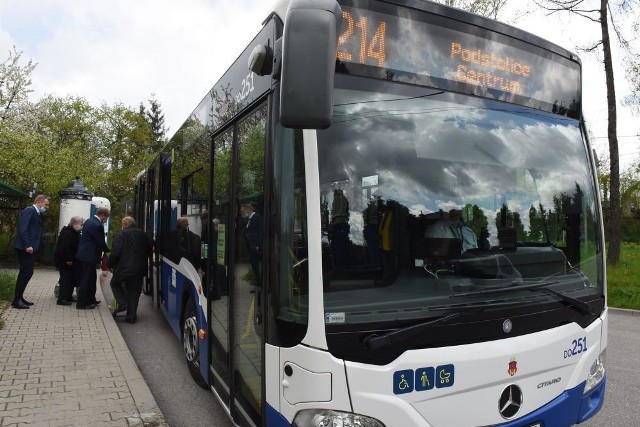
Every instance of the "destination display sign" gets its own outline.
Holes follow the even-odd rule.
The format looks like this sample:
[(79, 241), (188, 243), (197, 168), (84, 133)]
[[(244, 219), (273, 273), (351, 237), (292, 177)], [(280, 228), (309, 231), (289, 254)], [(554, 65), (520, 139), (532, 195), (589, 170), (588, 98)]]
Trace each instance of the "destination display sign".
[(568, 108), (580, 99), (581, 76), (579, 63), (570, 60), (540, 47), (475, 26), (458, 22), (444, 17), (430, 14), (411, 14), (412, 19), (386, 13), (347, 6), (343, 6), (343, 24), (338, 43), (337, 58), (345, 71), (358, 73), (350, 64), (378, 67), (382, 78), (426, 85), (449, 90), (457, 90), (487, 97), (539, 107), (538, 103), (564, 108)]

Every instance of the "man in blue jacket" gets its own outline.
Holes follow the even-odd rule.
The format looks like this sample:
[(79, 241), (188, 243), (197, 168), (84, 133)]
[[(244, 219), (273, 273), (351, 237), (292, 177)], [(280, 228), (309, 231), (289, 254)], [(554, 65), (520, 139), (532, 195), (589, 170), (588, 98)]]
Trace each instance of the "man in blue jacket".
[(12, 245), (16, 252), (20, 268), (16, 282), (14, 298), (12, 304), (12, 308), (23, 309), (28, 309), (33, 303), (24, 299), (24, 292), (28, 283), (32, 276), (34, 271), (35, 257), (39, 249), (43, 231), (43, 227), (40, 215), (45, 212), (49, 205), (49, 197), (45, 195), (37, 195), (32, 206), (25, 208), (20, 215), (17, 233)]
[(100, 302), (95, 299), (97, 278), (96, 267), (97, 263), (101, 260), (103, 253), (110, 252), (105, 240), (105, 233), (103, 224), (107, 221), (110, 215), (110, 210), (105, 207), (99, 207), (94, 216), (86, 220), (83, 225), (82, 234), (79, 245), (76, 259), (81, 262), (81, 273), (78, 290), (77, 309), (94, 309)]

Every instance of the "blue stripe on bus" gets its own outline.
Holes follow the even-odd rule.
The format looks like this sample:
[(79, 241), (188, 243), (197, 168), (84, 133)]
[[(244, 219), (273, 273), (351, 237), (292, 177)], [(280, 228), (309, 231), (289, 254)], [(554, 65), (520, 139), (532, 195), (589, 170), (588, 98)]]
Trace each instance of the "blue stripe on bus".
[(291, 427), (291, 425), (283, 415), (278, 412), (275, 408), (268, 404), (266, 404), (266, 427)]
[[(544, 426), (569, 426), (578, 423), (582, 423), (597, 413), (604, 403), (604, 397), (606, 386), (606, 376), (602, 382), (587, 394), (583, 396), (583, 392), (585, 383), (565, 392), (546, 405), (522, 418), (512, 422), (496, 425), (493, 427), (524, 427), (539, 423)], [(267, 404), (266, 409), (267, 427), (291, 427), (291, 424), (276, 410), (271, 406)]]

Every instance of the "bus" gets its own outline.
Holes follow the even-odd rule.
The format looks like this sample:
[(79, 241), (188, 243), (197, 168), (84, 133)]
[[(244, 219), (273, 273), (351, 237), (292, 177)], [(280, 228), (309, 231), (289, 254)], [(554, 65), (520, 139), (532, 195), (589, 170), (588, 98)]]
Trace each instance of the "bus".
[(574, 53), (517, 28), (443, 5), (419, 0), (291, 0), (278, 3), (257, 35), (205, 96), (155, 159), (137, 178), (134, 209), (138, 221), (156, 242), (146, 287), (182, 344), (193, 380), (213, 393), (237, 426), (405, 426), (567, 426), (581, 423), (597, 413), (604, 401), (608, 317), (603, 222), (594, 158), (582, 115), (581, 62)]

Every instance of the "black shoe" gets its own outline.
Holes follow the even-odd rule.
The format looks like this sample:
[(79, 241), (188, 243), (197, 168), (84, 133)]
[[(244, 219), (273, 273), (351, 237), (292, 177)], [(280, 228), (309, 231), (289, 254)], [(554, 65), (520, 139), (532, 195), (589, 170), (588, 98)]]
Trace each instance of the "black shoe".
[(32, 302), (30, 302), (26, 300), (23, 297), (22, 299), (22, 303), (25, 305), (29, 306), (33, 306), (35, 304)]
[(80, 310), (93, 309), (97, 308), (95, 304), (88, 304), (86, 305), (77, 305), (76, 308)]
[(126, 312), (127, 311), (127, 307), (125, 306), (120, 306), (111, 312), (114, 318), (116, 317), (118, 313)]
[(98, 305), (102, 302), (98, 300), (95, 300), (91, 303), (94, 305)]
[(135, 324), (136, 322), (136, 320), (134, 319), (126, 319), (126, 322), (130, 324)]
[(10, 305), (14, 308), (19, 309), (29, 309), (30, 307), (30, 306), (25, 304), (21, 301), (15, 301)]
[(70, 300), (70, 302), (75, 303), (77, 302), (77, 299), (73, 298)]
[(72, 302), (68, 301), (61, 300), (63, 301), (57, 301), (57, 305), (61, 305), (66, 306), (72, 305)]

